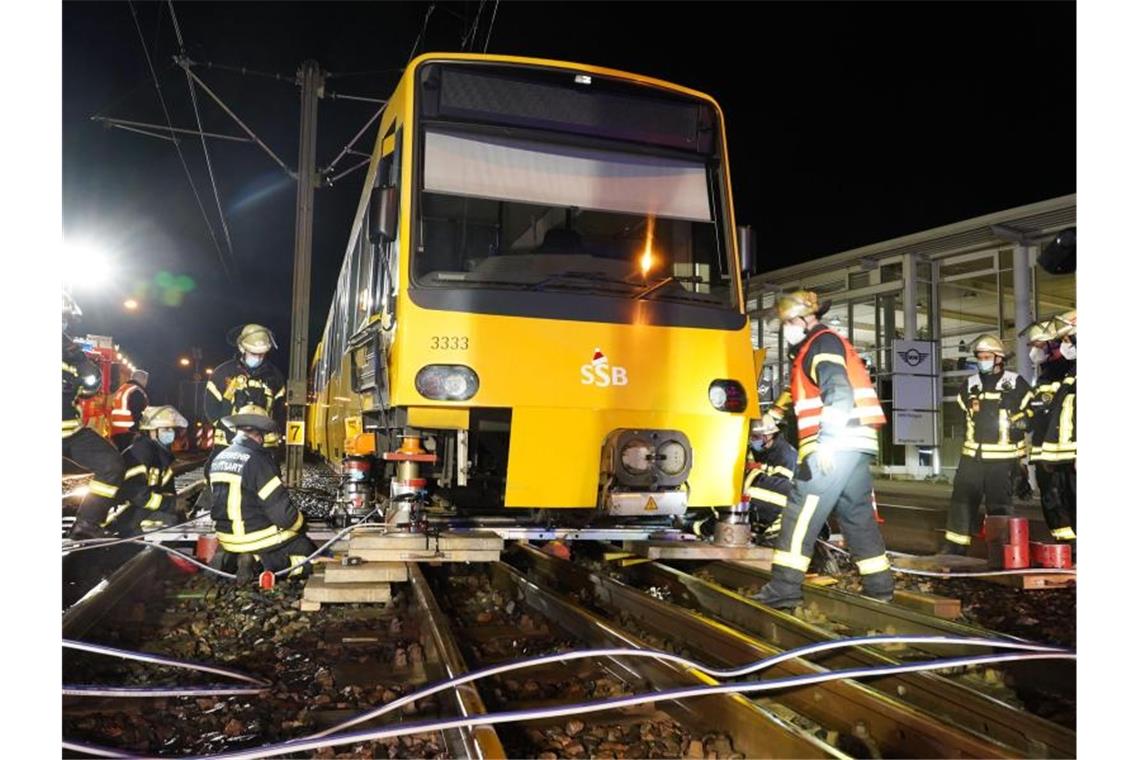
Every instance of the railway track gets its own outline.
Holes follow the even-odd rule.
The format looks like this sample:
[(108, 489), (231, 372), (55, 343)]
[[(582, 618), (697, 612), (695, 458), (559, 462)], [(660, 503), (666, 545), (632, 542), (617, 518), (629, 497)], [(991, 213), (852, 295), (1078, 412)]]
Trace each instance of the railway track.
[[(626, 599), (633, 590), (762, 639), (782, 650), (821, 641), (873, 634), (916, 634), (1006, 638), (989, 631), (964, 626), (854, 595), (805, 587), (806, 598), (818, 617), (817, 590), (833, 600), (827, 607), (834, 615), (844, 614), (850, 625), (840, 632), (757, 603), (715, 579), (750, 587), (761, 575), (730, 563), (710, 563), (695, 576), (662, 563), (643, 563), (618, 570), (596, 564), (593, 573), (605, 579), (588, 581)], [(863, 683), (880, 693), (986, 737), (1028, 757), (1074, 757), (1077, 739), (1073, 730), (1023, 710), (1011, 689), (1003, 687), (991, 668), (982, 677), (973, 672), (946, 673), (922, 672), (867, 679)], [(968, 655), (964, 647), (913, 645), (900, 647), (849, 647), (821, 655), (816, 662), (830, 669), (870, 667), (936, 656)], [(511, 558), (544, 579), (562, 578), (575, 571), (580, 577), (583, 570), (570, 571), (562, 560), (521, 546)], [(1045, 676), (1039, 662), (1018, 663), (1017, 679), (1034, 684)], [(1058, 663), (1048, 663), (1048, 668), (1057, 669)]]

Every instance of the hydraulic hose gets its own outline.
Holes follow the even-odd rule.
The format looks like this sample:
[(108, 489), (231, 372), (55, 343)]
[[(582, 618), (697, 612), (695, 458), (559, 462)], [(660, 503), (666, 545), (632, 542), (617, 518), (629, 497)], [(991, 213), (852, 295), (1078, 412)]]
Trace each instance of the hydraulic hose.
[(81, 651), (129, 660), (224, 676), (263, 687), (270, 685), (266, 681), (237, 671), (205, 664), (172, 659), (157, 654), (136, 652), (77, 640), (63, 639), (62, 644), (63, 648)]
[(203, 513), (195, 516), (181, 523), (145, 532), (135, 536), (119, 538), (108, 537), (104, 538), (96, 538), (77, 540), (63, 546), (63, 556), (76, 552), (102, 548), (134, 541), (146, 541), (146, 537), (153, 533), (165, 532), (192, 525), (207, 515)]
[[(596, 700), (590, 702), (470, 716), (401, 723), (397, 725), (334, 736), (300, 738), (281, 743), (207, 757), (228, 760), (249, 760), (297, 752), (305, 752), (320, 748), (387, 739), (412, 734), (527, 720), (550, 719), (625, 708), (663, 700), (676, 700), (719, 694), (750, 694), (811, 685), (835, 680), (878, 676), (1024, 660), (1047, 659), (1075, 659), (1075, 653), (1051, 652), (1047, 653), (1015, 653), (954, 658), (886, 666), (875, 666), (801, 675), (778, 679), (685, 687)], [(109, 749), (65, 741), (64, 748), (114, 757), (132, 757)], [(661, 655), (666, 653), (646, 651), (646, 654)]]
[(861, 645), (912, 644), (949, 644), (998, 648), (1034, 652), (1065, 652), (1060, 648), (1026, 642), (915, 634), (872, 636), (818, 642), (801, 646), (736, 668), (718, 669), (675, 654), (653, 650), (622, 648), (584, 650), (560, 653), (499, 664), (448, 679), (426, 687), (414, 693), (400, 697), (378, 708), (347, 720), (312, 736), (318, 738), (338, 733), (354, 725), (371, 720), (424, 697), (477, 680), (530, 667), (574, 660), (607, 657), (646, 657), (674, 663), (686, 669), (695, 669), (717, 679), (736, 678), (770, 668), (788, 660), (804, 657), (826, 651)]
[[(174, 555), (181, 559), (189, 562), (206, 571), (218, 576), (232, 580), (236, 578), (236, 574), (227, 572), (210, 566), (174, 548), (160, 543), (150, 542), (145, 540), (146, 533), (142, 535), (121, 539), (115, 539), (113, 543), (127, 543), (132, 542), (141, 543)], [(350, 532), (361, 527), (375, 525), (366, 521), (377, 513), (379, 508), (374, 508), (360, 522), (347, 526), (323, 544), (314, 552), (299, 563), (275, 572), (275, 577), (280, 577), (293, 572), (300, 566), (311, 563), (314, 559), (334, 543)], [(111, 545), (109, 542), (86, 548), (102, 548)], [(195, 520), (191, 520), (179, 526), (171, 527), (182, 527)], [(173, 528), (164, 528), (161, 530), (170, 530)]]
[[(964, 667), (1032, 659), (1075, 659), (1075, 652), (1049, 646), (999, 640), (928, 636), (868, 636), (839, 641), (819, 642), (801, 647), (734, 669), (713, 669), (674, 654), (653, 650), (627, 649), (603, 649), (561, 653), (489, 667), (431, 685), (321, 733), (284, 742), (210, 757), (244, 760), (397, 737), (410, 734), (526, 720), (546, 719), (629, 707), (660, 700), (677, 700), (714, 694), (755, 693), (827, 682), (833, 680)], [(329, 733), (385, 713), (439, 691), (491, 675), (549, 662), (603, 656), (628, 656), (647, 657), (679, 663), (721, 677), (754, 672), (788, 659), (830, 649), (867, 644), (920, 643), (931, 642), (964, 644), (971, 642), (991, 647), (1022, 650), (1018, 652), (934, 660), (926, 662), (856, 668), (795, 676), (778, 679), (687, 687), (597, 700), (591, 702), (471, 716), (404, 723), (394, 726), (334, 736)], [(108, 757), (132, 757), (113, 749), (66, 741), (63, 748)]]

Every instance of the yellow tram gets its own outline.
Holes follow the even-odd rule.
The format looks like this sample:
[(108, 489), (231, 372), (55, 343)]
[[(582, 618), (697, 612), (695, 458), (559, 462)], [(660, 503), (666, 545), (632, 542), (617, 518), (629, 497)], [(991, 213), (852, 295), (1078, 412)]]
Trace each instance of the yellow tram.
[(744, 301), (722, 112), (709, 96), (663, 81), (587, 65), (539, 59), (471, 54), (425, 54), (410, 62), (384, 110), (332, 306), (312, 366), (306, 444), (332, 463), (369, 461), (391, 479), (393, 494), (410, 487), (425, 488), (463, 509), (585, 509), (621, 516), (682, 514), (687, 508), (732, 505), (739, 500), (749, 419), (758, 416), (756, 366)]

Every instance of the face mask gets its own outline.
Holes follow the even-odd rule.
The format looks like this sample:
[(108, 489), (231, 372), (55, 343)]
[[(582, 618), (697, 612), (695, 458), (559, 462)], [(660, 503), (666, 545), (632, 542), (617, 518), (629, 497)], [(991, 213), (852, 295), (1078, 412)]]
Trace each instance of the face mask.
[(1077, 348), (1075, 344), (1067, 342), (1063, 342), (1060, 346), (1060, 352), (1063, 357), (1068, 360), (1076, 360)]
[(788, 344), (794, 346), (802, 342), (806, 336), (806, 329), (801, 325), (789, 323), (785, 323), (782, 328), (783, 337)]
[(1048, 356), (1047, 352), (1043, 349), (1035, 346), (1030, 348), (1029, 355), (1030, 360), (1035, 364), (1041, 364), (1045, 362)]
[(245, 354), (243, 360), (246, 366), (251, 369), (255, 369), (261, 365), (264, 357), (260, 355), (249, 354)]
[(977, 365), (979, 372), (984, 374), (992, 371), (994, 366), (994, 360), (978, 360)]
[(174, 442), (176, 435), (173, 430), (159, 430), (156, 437), (161, 444), (168, 446)]

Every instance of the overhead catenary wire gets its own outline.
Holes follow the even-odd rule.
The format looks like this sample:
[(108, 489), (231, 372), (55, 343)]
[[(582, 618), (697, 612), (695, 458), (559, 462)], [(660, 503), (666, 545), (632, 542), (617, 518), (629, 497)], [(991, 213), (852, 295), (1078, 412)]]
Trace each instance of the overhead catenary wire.
[[(233, 275), (230, 271), (222, 249), (195, 184), (179, 142), (175, 138), (174, 146), (208, 230), (218, 255), (219, 261), (227, 278), (232, 280)], [(173, 138), (173, 123), (163, 95), (136, 11), (132, 0), (127, 0), (144, 54), (167, 125), (171, 128), (171, 135)]]
[[(190, 76), (188, 69), (184, 69), (196, 123), (198, 128), (206, 166), (216, 204), (218, 214), (232, 265), (237, 269), (237, 265), (231, 236), (222, 206), (217, 183), (203, 130), (203, 126), (193, 81)], [(185, 55), (185, 46), (173, 4), (173, 0), (168, 0), (171, 19), (181, 55)]]
[(426, 32), (430, 18), (436, 6), (433, 2), (426, 10), (419, 34), (418, 34), (406, 61), (409, 62), (415, 57), (415, 54)]
[(474, 43), (482, 13), (486, 0), (480, 0), (476, 15), (472, 25), (464, 35), (461, 40), (461, 50), (467, 50), (469, 43)]
[(491, 36), (497, 15), (497, 11), (499, 6), (499, 0), (496, 0), (492, 15), (485, 40), (483, 49), (483, 53), (486, 53), (488, 49)]

